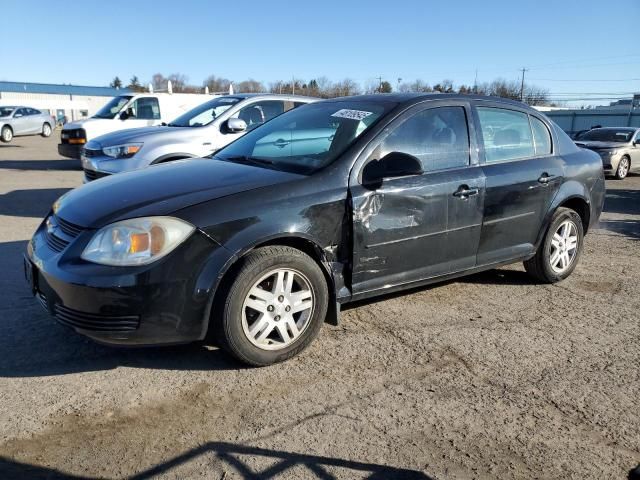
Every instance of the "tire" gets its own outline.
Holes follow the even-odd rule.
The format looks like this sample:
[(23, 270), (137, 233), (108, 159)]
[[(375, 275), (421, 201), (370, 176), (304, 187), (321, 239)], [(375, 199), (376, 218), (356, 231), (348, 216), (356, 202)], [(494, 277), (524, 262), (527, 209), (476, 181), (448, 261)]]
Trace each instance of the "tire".
[(213, 329), (216, 343), (242, 362), (252, 366), (264, 366), (283, 361), (296, 355), (306, 348), (318, 334), (327, 314), (328, 290), (324, 274), (315, 261), (299, 250), (285, 246), (269, 246), (254, 250), (240, 260), (232, 281), (223, 291), (223, 297), (217, 306)]
[(615, 178), (619, 180), (622, 180), (627, 177), (628, 174), (630, 169), (630, 160), (628, 157), (624, 156), (625, 157), (622, 157), (618, 165), (618, 168), (616, 169)]
[(10, 143), (13, 137), (13, 133), (12, 129), (8, 126), (4, 126), (0, 132), (0, 140), (4, 143)]
[[(571, 209), (561, 207), (557, 209), (553, 216), (542, 243), (534, 257), (524, 262), (524, 266), (527, 273), (537, 280), (544, 283), (555, 283), (565, 279), (573, 272), (579, 260), (583, 247), (584, 234), (582, 220), (578, 213)], [(567, 236), (563, 234), (568, 231), (561, 229), (568, 224), (569, 232)], [(566, 257), (561, 253), (566, 251)], [(555, 256), (558, 252), (560, 257)], [(571, 248), (572, 244), (576, 247)]]
[(51, 127), (49, 123), (44, 123), (42, 129), (41, 135), (42, 137), (47, 138), (51, 136), (52, 131)]

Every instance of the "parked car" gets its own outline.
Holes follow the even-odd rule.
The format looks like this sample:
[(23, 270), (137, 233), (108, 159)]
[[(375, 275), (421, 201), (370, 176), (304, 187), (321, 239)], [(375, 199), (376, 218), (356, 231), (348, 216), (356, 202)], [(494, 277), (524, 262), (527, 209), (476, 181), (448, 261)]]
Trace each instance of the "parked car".
[(213, 95), (201, 94), (163, 93), (133, 93), (117, 96), (112, 99), (90, 118), (67, 123), (63, 126), (58, 151), (60, 155), (70, 158), (80, 159), (82, 150), (86, 143), (96, 137), (112, 132), (128, 129), (159, 125), (163, 122), (167, 122), (198, 105), (211, 99)]
[(315, 98), (286, 95), (257, 94), (238, 94), (219, 97), (202, 104), (179, 117), (165, 126), (152, 127), (120, 131), (98, 137), (86, 144), (81, 157), (86, 181), (90, 181), (111, 174), (140, 169), (156, 164), (181, 159), (207, 156), (272, 118), (295, 107), (319, 100)]
[(284, 113), (233, 142), (210, 159), (184, 160), (110, 177), (81, 186), (59, 198), (28, 244), (25, 271), (35, 296), (59, 322), (105, 344), (143, 345), (191, 342), (210, 337), (242, 361), (252, 365), (266, 365), (292, 357), (303, 350), (318, 333), (325, 319), (336, 322), (342, 304), (519, 262), (538, 282), (558, 282), (572, 274), (583, 250), (583, 237), (598, 220), (604, 202), (604, 178), (599, 156), (576, 146), (562, 130), (540, 113), (518, 102), (479, 96), (390, 94), (342, 98), (309, 104)]
[(22, 106), (0, 106), (0, 140), (5, 143), (11, 142), (14, 136), (39, 135), (45, 137), (50, 137), (54, 123), (50, 115), (34, 108)]
[(630, 171), (637, 171), (640, 167), (640, 128), (616, 128), (596, 128), (588, 131), (582, 134), (576, 144), (581, 147), (591, 150), (599, 154), (602, 160), (603, 168), (606, 175), (612, 175), (619, 179), (624, 179)]

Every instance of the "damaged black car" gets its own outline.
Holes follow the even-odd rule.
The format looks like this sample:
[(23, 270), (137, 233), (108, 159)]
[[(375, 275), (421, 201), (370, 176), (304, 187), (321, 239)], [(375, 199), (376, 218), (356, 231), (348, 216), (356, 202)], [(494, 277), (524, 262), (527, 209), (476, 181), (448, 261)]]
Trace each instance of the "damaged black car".
[(184, 160), (97, 180), (63, 195), (29, 241), (24, 272), (35, 296), (59, 322), (102, 343), (124, 345), (174, 344), (210, 339), (250, 365), (267, 365), (295, 356), (311, 343), (325, 321), (338, 322), (340, 307), (346, 303), (522, 261), (535, 282), (557, 282), (569, 276), (579, 262), (584, 236), (598, 220), (604, 202), (604, 176), (599, 155), (577, 147), (557, 126), (537, 111), (515, 101), (477, 96), (393, 94), (342, 98), (301, 106), (253, 130), (209, 158)]

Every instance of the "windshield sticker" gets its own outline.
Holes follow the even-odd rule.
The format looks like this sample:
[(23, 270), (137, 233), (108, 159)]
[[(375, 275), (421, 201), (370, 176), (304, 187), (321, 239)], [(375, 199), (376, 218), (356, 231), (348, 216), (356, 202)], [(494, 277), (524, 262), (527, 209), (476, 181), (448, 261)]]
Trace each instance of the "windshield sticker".
[(340, 118), (345, 118), (360, 121), (369, 116), (374, 112), (361, 111), (359, 110), (345, 109), (341, 109), (330, 116)]

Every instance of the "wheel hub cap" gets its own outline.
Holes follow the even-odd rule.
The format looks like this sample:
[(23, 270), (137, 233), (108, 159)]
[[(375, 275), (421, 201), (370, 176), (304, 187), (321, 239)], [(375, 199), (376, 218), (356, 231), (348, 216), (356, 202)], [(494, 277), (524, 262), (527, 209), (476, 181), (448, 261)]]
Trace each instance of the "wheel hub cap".
[(251, 343), (262, 349), (269, 350), (277, 350), (287, 347), (300, 337), (309, 324), (314, 309), (314, 297), (309, 280), (300, 272), (292, 269), (277, 269), (269, 272), (258, 280), (250, 289), (244, 301), (242, 311), (242, 325), (244, 333)]
[(562, 273), (570, 267), (576, 256), (578, 248), (578, 238), (576, 225), (571, 220), (567, 220), (558, 227), (551, 240), (550, 265), (553, 271), (557, 273)]

